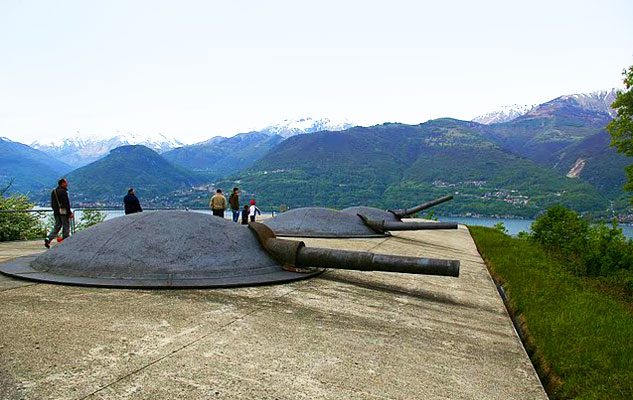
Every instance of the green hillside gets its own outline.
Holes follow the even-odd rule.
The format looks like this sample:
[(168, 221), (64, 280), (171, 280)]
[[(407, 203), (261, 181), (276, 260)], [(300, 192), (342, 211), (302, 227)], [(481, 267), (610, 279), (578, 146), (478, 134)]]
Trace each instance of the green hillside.
[(229, 138), (221, 137), (214, 138), (206, 142), (175, 149), (161, 154), (164, 158), (176, 165), (202, 174), (211, 180), (230, 175), (249, 167), (257, 160), (263, 157), (266, 153), (284, 139), (277, 135), (272, 135), (256, 132), (237, 135)]
[(579, 161), (583, 163), (583, 166), (579, 173), (579, 178), (595, 186), (601, 193), (610, 198), (617, 198), (623, 194), (622, 189), (626, 179), (624, 168), (633, 163), (633, 159), (617, 153), (616, 149), (610, 146), (610, 136), (606, 131), (602, 130), (601, 131), (567, 147), (560, 153), (556, 168), (562, 173), (567, 173)]
[(117, 147), (107, 156), (72, 172), (68, 176), (73, 202), (92, 202), (97, 201), (118, 204), (126, 193), (129, 187), (135, 187), (138, 195), (144, 202), (162, 202), (169, 197), (170, 193), (177, 190), (185, 190), (200, 182), (200, 178), (191, 172), (176, 166), (167, 161), (154, 151), (144, 146), (138, 145)]
[(533, 216), (547, 206), (560, 202), (584, 211), (605, 209), (608, 203), (593, 187), (576, 179), (566, 178), (554, 170), (548, 169), (503, 150), (485, 137), (485, 125), (449, 119), (441, 119), (414, 126), (401, 124), (385, 124), (367, 128), (356, 127), (342, 132), (325, 132), (289, 138), (246, 171), (220, 183), (227, 187), (237, 184), (256, 195), (261, 204), (268, 204), (272, 207), (284, 203), (291, 207), (318, 205), (338, 208), (361, 204), (385, 208), (409, 206), (441, 194), (456, 193), (458, 200), (436, 208), (440, 212), (471, 213)]

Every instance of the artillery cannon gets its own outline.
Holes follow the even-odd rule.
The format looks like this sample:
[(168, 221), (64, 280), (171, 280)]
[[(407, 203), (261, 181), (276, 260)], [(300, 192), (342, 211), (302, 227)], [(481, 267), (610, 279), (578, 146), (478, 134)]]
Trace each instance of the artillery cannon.
[(178, 211), (158, 211), (134, 214), (106, 221), (68, 238), (61, 244), (37, 256), (22, 257), (0, 264), (0, 272), (19, 278), (54, 283), (90, 286), (153, 288), (227, 287), (286, 282), (315, 276), (327, 268), (458, 276), (459, 261), (383, 255), (369, 253), (306, 247), (303, 242), (277, 238), (271, 229), (259, 223), (250, 223), (251, 230), (226, 220), (201, 213)]
[(402, 222), (402, 217), (450, 200), (453, 196), (446, 196), (408, 209), (393, 211), (384, 211), (376, 208), (361, 206), (348, 208), (341, 211), (318, 207), (307, 207), (290, 210), (262, 222), (272, 229), (277, 235), (292, 237), (345, 238), (360, 237), (384, 237), (390, 231), (401, 231), (439, 229), (457, 229), (459, 225), (452, 223), (422, 222)]
[(402, 220), (402, 218), (412, 215), (416, 213), (451, 200), (453, 199), (453, 195), (447, 195), (431, 201), (423, 203), (414, 207), (406, 209), (387, 210), (385, 211), (377, 208), (362, 206), (350, 207), (342, 210), (343, 213), (353, 214), (355, 215), (360, 214), (371, 220), (381, 221), (380, 220), (397, 222)]
[(284, 268), (293, 270), (309, 268), (325, 268), (368, 271), (379, 271), (418, 274), (448, 276), (459, 277), (459, 260), (448, 260), (377, 254), (365, 252), (320, 248), (310, 248), (305, 246), (304, 242), (277, 238), (272, 230), (264, 224), (252, 222), (248, 226), (256, 232), (261, 245), (278, 261), (283, 264)]

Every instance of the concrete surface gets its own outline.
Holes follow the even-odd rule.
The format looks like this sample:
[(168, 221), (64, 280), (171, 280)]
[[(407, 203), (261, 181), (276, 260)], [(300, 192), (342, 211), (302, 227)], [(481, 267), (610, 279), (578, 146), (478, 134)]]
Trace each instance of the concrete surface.
[[(518, 338), (491, 279), (467, 230), (399, 232), (392, 237), (375, 239), (305, 239), (307, 245), (462, 260), (460, 278), (420, 276), (330, 270), (317, 278), (283, 285), (217, 290), (121, 290), (71, 287), (18, 281), (2, 276), (0, 280), (0, 399), (470, 399), (543, 399), (547, 398)], [(0, 261), (43, 250), (39, 242), (0, 243)]]

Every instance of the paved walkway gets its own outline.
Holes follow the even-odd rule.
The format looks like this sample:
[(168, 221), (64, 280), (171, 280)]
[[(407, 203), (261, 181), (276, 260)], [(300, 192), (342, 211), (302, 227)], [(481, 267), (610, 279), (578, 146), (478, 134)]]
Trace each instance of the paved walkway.
[[(491, 279), (466, 228), (455, 231), (401, 232), (388, 239), (307, 239), (306, 245), (430, 257), (455, 258), (462, 260), (461, 277), (455, 278), (329, 270), (318, 278), (291, 284), (250, 288), (214, 290), (170, 290), (156, 291), (83, 288), (25, 282), (0, 275), (0, 399), (492, 399), (543, 399), (547, 398), (518, 338)], [(0, 262), (43, 250), (39, 241), (0, 243)]]

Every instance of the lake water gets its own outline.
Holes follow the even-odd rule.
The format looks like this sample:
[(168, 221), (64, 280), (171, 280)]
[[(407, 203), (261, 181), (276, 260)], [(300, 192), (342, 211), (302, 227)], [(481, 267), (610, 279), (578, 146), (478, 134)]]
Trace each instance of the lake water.
[[(456, 217), (444, 217), (440, 216), (439, 219), (444, 222), (454, 222), (462, 224), (479, 226), (492, 227), (498, 223), (503, 222), (507, 230), (510, 235), (516, 235), (521, 231), (529, 232), (532, 224), (535, 220), (525, 219), (513, 219), (491, 218)], [(622, 230), (624, 235), (629, 238), (633, 238), (633, 225), (620, 224), (619, 226)]]
[[(469, 225), (492, 227), (502, 221), (510, 235), (517, 235), (520, 231), (530, 232), (530, 227), (534, 220), (526, 219), (492, 218), (455, 217), (449, 217), (439, 216), (438, 218), (444, 222), (454, 222), (462, 224)], [(109, 210), (104, 211), (107, 219), (123, 216), (124, 214), (123, 210)], [(629, 238), (633, 238), (633, 226), (622, 224), (618, 227), (622, 228), (624, 235)], [(198, 212), (206, 214), (211, 214), (211, 210), (190, 210), (193, 212)], [(262, 217), (271, 217), (273, 213), (267, 212), (262, 212)], [(225, 219), (231, 219), (231, 211), (225, 213)], [(81, 211), (76, 211), (77, 218), (81, 218)]]

